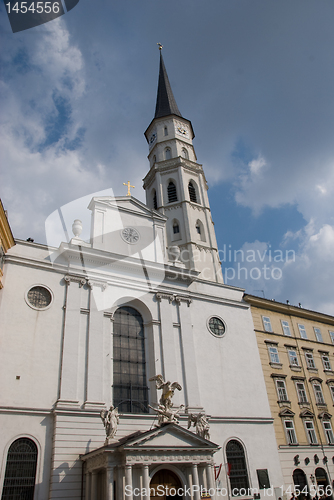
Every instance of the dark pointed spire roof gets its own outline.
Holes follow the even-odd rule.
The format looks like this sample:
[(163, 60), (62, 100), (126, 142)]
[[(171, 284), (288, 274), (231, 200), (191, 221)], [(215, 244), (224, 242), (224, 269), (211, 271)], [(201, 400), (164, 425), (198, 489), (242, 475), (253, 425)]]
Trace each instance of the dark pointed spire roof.
[(177, 105), (171, 88), (166, 69), (164, 63), (161, 50), (160, 51), (160, 63), (159, 76), (157, 97), (155, 114), (154, 118), (158, 118), (166, 116), (173, 114), (182, 117)]

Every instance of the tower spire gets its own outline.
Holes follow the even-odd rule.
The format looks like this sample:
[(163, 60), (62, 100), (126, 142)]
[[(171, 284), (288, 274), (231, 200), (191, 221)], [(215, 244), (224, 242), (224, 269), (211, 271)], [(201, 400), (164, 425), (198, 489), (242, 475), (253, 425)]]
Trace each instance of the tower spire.
[(175, 115), (182, 117), (175, 100), (170, 84), (165, 66), (162, 55), (162, 45), (158, 43), (159, 47), (160, 57), (160, 61), (159, 76), (157, 97), (155, 114), (154, 118), (158, 118), (174, 114)]

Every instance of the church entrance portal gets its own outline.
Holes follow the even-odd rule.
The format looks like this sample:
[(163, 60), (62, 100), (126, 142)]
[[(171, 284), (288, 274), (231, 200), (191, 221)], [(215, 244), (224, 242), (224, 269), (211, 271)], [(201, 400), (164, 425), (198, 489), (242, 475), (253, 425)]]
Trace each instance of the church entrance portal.
[[(150, 487), (151, 493), (153, 494), (152, 488), (155, 490), (155, 496), (151, 495), (149, 500), (182, 500), (183, 497), (177, 494), (177, 490), (184, 488), (176, 474), (170, 470), (166, 469), (162, 469), (155, 473), (151, 480)], [(165, 494), (161, 495), (162, 491)], [(171, 491), (172, 495), (169, 494)]]

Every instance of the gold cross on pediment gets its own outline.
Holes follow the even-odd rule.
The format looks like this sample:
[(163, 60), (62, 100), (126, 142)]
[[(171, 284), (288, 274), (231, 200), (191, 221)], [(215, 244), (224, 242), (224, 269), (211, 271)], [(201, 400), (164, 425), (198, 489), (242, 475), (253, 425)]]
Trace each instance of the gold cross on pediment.
[(123, 185), (127, 186), (128, 189), (127, 196), (131, 196), (130, 188), (135, 188), (135, 186), (131, 185), (129, 180), (127, 183), (123, 183)]

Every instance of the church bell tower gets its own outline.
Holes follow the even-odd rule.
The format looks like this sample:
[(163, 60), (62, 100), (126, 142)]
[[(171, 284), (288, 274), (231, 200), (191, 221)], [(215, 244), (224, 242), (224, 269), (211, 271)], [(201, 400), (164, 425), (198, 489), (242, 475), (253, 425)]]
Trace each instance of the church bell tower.
[(144, 180), (144, 188), (146, 192), (146, 202), (149, 207), (158, 211), (168, 217), (166, 228), (167, 232), (167, 246), (170, 254), (177, 255), (177, 260), (187, 268), (200, 272), (199, 279), (223, 283), (216, 239), (207, 193), (208, 187), (202, 166), (198, 163), (193, 145), (194, 133), (191, 122), (182, 116), (175, 101), (164, 63), (160, 45), (160, 66), (155, 116), (145, 132), (145, 136), (149, 146), (149, 156), (150, 169)]

